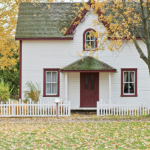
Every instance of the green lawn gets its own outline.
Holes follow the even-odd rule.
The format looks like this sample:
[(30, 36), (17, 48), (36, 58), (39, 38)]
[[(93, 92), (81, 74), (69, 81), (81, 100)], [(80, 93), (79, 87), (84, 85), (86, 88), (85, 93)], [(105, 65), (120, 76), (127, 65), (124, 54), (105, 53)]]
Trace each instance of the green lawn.
[(150, 123), (148, 122), (101, 122), (103, 123), (97, 122), (74, 122), (70, 123), (68, 122), (60, 123), (62, 122), (54, 123), (33, 123), (28, 122), (24, 123), (0, 123), (0, 149), (41, 149), (39, 150), (46, 149), (117, 149), (150, 149)]

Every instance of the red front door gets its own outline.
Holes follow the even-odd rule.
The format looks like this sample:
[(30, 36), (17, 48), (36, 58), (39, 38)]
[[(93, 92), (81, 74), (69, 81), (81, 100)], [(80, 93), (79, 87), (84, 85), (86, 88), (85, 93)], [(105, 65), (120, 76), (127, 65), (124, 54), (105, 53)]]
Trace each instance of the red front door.
[(96, 107), (97, 105), (97, 101), (99, 101), (99, 73), (80, 73), (80, 106), (83, 107)]

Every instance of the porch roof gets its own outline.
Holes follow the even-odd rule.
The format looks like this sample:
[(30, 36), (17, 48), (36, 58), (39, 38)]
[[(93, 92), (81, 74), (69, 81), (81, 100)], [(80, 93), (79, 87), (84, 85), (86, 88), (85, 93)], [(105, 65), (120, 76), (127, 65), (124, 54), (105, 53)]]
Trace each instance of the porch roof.
[(116, 72), (117, 70), (109, 65), (93, 57), (87, 56), (85, 57), (84, 57), (64, 67), (60, 69), (62, 73), (63, 72), (92, 72), (90, 71), (95, 72)]

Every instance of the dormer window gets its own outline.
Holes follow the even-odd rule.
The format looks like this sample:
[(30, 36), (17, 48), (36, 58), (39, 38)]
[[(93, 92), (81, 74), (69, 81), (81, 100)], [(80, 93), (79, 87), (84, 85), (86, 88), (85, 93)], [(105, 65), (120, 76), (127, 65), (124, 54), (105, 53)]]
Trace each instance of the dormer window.
[(96, 32), (94, 29), (88, 29), (84, 31), (83, 36), (83, 49), (86, 50), (94, 50), (97, 46), (96, 40), (97, 40), (93, 34), (91, 33)]

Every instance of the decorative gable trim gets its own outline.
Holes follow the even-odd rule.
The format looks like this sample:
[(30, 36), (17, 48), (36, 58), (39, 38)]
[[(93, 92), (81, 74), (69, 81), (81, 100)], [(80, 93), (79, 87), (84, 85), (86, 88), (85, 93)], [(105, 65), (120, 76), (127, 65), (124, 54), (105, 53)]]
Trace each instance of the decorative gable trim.
[[(89, 10), (85, 9), (81, 12), (81, 13), (81, 17), (79, 17), (77, 16), (74, 20), (71, 25), (68, 29), (64, 35), (64, 36), (69, 35), (74, 35), (76, 30), (76, 27), (80, 24), (78, 23), (77, 25), (77, 22), (83, 23), (82, 22), (86, 19), (84, 18), (88, 11), (89, 13)], [(106, 21), (103, 21), (99, 19), (98, 21), (103, 23), (103, 24), (107, 29), (108, 30), (109, 30), (111, 34), (112, 32), (110, 28), (110, 24)], [(99, 10), (95, 13), (99, 16), (97, 17), (99, 17), (104, 14)], [(90, 0), (87, 4), (91, 7), (92, 4)]]
[(22, 99), (22, 42), (20, 39), (20, 52), (19, 50), (20, 55), (19, 66), (19, 99)]

